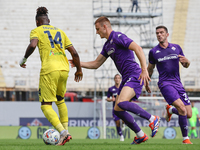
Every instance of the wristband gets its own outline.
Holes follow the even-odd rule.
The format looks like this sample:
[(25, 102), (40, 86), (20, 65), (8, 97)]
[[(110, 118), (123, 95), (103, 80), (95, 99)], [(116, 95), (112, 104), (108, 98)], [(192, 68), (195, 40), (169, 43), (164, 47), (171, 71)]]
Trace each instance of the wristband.
[(20, 65), (20, 66), (24, 64), (27, 60), (25, 57), (21, 59), (19, 63)]

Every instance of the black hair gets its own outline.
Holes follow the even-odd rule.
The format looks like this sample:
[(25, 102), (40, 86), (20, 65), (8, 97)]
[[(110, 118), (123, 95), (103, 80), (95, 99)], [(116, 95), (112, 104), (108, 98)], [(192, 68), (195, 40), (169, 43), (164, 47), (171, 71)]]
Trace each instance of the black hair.
[(167, 27), (166, 27), (162, 25), (159, 26), (158, 27), (157, 25), (156, 30), (162, 28), (166, 31), (167, 34), (168, 32), (168, 31)]
[(43, 16), (47, 16), (48, 17), (47, 13), (48, 15), (48, 11), (46, 7), (38, 7), (37, 10), (36, 19), (37, 21), (38, 17)]

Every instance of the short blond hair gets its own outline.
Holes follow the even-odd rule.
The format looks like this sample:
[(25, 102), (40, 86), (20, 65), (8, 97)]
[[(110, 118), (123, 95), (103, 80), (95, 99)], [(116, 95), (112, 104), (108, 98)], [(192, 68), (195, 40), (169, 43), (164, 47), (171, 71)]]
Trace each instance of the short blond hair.
[(102, 16), (98, 18), (95, 22), (95, 24), (99, 23), (102, 27), (104, 24), (105, 23), (107, 23), (107, 25), (111, 26), (111, 24), (108, 18), (104, 16)]

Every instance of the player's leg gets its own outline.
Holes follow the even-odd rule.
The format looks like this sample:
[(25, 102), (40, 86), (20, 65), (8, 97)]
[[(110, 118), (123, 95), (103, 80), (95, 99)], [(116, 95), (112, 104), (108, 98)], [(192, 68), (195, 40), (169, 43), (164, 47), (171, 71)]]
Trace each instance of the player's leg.
[[(136, 133), (137, 136), (135, 137), (133, 142), (131, 143), (134, 144), (139, 144), (148, 140), (148, 137), (147, 136), (141, 129), (137, 124), (132, 116), (133, 115), (131, 115), (125, 111), (121, 110), (122, 111), (117, 111), (121, 108), (119, 108), (115, 111), (114, 109), (114, 112), (117, 116), (123, 120), (124, 120), (124, 121), (129, 128)], [(118, 107), (117, 105), (116, 107)]]
[[(149, 127), (151, 128), (152, 132), (151, 136), (154, 137), (156, 134), (158, 130), (160, 117), (159, 116), (155, 116), (150, 114), (135, 103), (132, 100), (134, 100), (138, 99), (141, 93), (143, 85), (140, 85), (140, 84), (139, 80), (133, 77), (131, 77), (126, 81), (122, 89), (121, 85), (119, 91), (119, 96), (117, 102), (118, 105), (121, 109), (129, 111), (149, 121), (150, 122)], [(130, 100), (133, 102), (129, 102)]]
[[(158, 130), (159, 117), (155, 116), (154, 116), (150, 114), (135, 103), (133, 102), (129, 102), (130, 99), (135, 96), (135, 92), (133, 88), (131, 88), (128, 86), (124, 86), (121, 91), (116, 102), (117, 105), (114, 106), (116, 106), (115, 109), (116, 110), (120, 111), (120, 109), (128, 111), (129, 111), (147, 120), (149, 120), (150, 124), (150, 128), (152, 129), (152, 137), (154, 137)], [(127, 127), (128, 125), (124, 119), (122, 117), (121, 119), (126, 123)], [(137, 134), (138, 130), (137, 129), (135, 133)], [(138, 137), (140, 137), (139, 134)], [(120, 108), (119, 110), (118, 107)]]
[(193, 121), (191, 120), (189, 120), (189, 123), (191, 127), (188, 133), (189, 138), (190, 137), (192, 133)]
[(172, 103), (174, 105), (178, 111), (179, 115), (178, 120), (179, 118), (179, 126), (180, 126), (183, 138), (183, 143), (186, 144), (192, 144), (189, 139), (188, 134), (188, 130), (187, 115), (187, 111), (185, 105), (180, 98), (176, 100)]
[(189, 120), (189, 121), (191, 128), (188, 134), (189, 138), (190, 137), (192, 133), (196, 139), (197, 138), (196, 125), (197, 122), (193, 120)]
[[(173, 114), (179, 115), (178, 110), (174, 107), (170, 105), (166, 105), (166, 109), (167, 113), (165, 117), (168, 122), (171, 120), (172, 113)], [(192, 114), (192, 110), (191, 105), (186, 105), (187, 114), (187, 118), (191, 118)]]
[(52, 102), (53, 102), (57, 101), (56, 96), (56, 89), (57, 89), (55, 85), (56, 85), (56, 78), (58, 74), (58, 72), (56, 71), (45, 75), (41, 75), (40, 77), (39, 90), (39, 100), (41, 103), (41, 108), (45, 116), (48, 120), (55, 128), (59, 132), (65, 130), (60, 121), (57, 114), (53, 109), (52, 106)]
[(60, 77), (58, 81), (56, 94), (57, 100), (56, 104), (58, 108), (60, 119), (61, 123), (65, 129), (64, 132), (61, 132), (61, 136), (59, 141), (57, 145), (63, 145), (71, 139), (72, 139), (72, 136), (69, 134), (68, 129), (68, 112), (67, 107), (64, 100), (64, 95), (66, 91), (66, 84), (68, 76), (68, 72), (66, 71), (59, 71)]
[(125, 125), (124, 121), (120, 119), (120, 125), (123, 132), (125, 129)]
[(57, 100), (56, 104), (58, 108), (60, 119), (61, 122), (64, 127), (67, 131), (68, 133), (68, 110), (64, 100), (64, 96), (66, 92), (66, 85), (68, 77), (68, 72), (66, 71), (60, 71), (60, 77), (58, 81), (58, 86), (56, 94)]
[(167, 86), (160, 88), (160, 90), (163, 96), (169, 105), (173, 105), (176, 109), (178, 111), (178, 115), (179, 123), (181, 130), (183, 138), (183, 143), (191, 144), (191, 143), (188, 136), (188, 130), (187, 115), (187, 111), (185, 105), (190, 105), (188, 98), (184, 90), (184, 88), (176, 88), (178, 87), (167, 85), (169, 86)]
[(124, 137), (122, 133), (122, 130), (120, 126), (120, 118), (118, 117), (114, 114), (114, 110), (113, 109), (112, 113), (114, 121), (115, 121), (116, 127), (117, 132), (120, 137), (120, 141), (124, 141)]
[(192, 133), (193, 133), (195, 138), (197, 138), (198, 137), (196, 129), (196, 122), (194, 122), (195, 126), (193, 127), (192, 128)]

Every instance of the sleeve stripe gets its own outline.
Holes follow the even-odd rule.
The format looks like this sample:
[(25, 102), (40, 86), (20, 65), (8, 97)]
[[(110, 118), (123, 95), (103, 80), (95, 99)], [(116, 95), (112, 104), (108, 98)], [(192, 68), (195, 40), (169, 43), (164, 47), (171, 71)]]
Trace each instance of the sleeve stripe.
[(67, 48), (72, 46), (72, 44), (68, 45), (65, 47), (66, 50)]
[(38, 39), (38, 37), (32, 37), (31, 36), (30, 41), (33, 39)]

